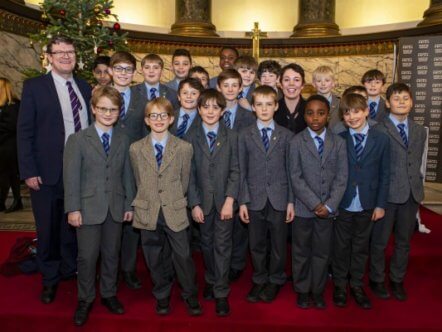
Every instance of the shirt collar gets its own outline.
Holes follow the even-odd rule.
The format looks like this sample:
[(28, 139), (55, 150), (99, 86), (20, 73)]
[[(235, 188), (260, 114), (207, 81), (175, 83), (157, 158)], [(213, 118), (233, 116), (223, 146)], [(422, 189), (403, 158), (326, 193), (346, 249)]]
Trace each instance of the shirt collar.
[(369, 126), (367, 122), (363, 129), (359, 132), (356, 132), (354, 129), (350, 128), (349, 127), (349, 132), (352, 136), (357, 133), (358, 133), (362, 134), (367, 135), (369, 128)]
[[(97, 126), (96, 122), (94, 122), (94, 126), (101, 140), (101, 138), (102, 134), (106, 132), (102, 130), (102, 129)], [(107, 130), (107, 134), (109, 134), (110, 139), (112, 136), (113, 128), (109, 128), (111, 129), (108, 132)]]
[(73, 75), (68, 79), (67, 80), (63, 77), (57, 74), (53, 71), (51, 71), (51, 74), (55, 82), (59, 83), (65, 86), (68, 81), (72, 83), (74, 83)]
[(392, 121), (395, 126), (400, 125), (398, 124), (403, 124), (405, 125), (405, 129), (408, 129), (408, 117), (402, 122), (401, 122), (395, 117), (391, 114), (389, 114), (389, 117), (391, 121)]
[(238, 107), (238, 103), (236, 103), (234, 107), (230, 109), (226, 109), (226, 111), (230, 111), (232, 115), (235, 115), (237, 111)]
[(204, 123), (202, 123), (203, 128), (206, 135), (209, 133), (207, 132), (213, 132), (217, 135), (218, 134), (219, 126), (219, 122), (218, 122), (213, 129), (208, 129)]
[(272, 121), (268, 126), (264, 126), (264, 125), (258, 118), (257, 122), (257, 126), (260, 131), (264, 128), (270, 128), (273, 132), (275, 129), (275, 124), (273, 120)]
[(324, 127), (324, 131), (319, 135), (308, 127), (307, 128), (308, 130), (310, 135), (313, 139), (317, 136), (319, 136), (324, 142), (325, 138), (327, 129), (325, 128)]
[(376, 102), (376, 105), (378, 105), (380, 100), (380, 96), (378, 96), (375, 98), (368, 97), (368, 104), (369, 106), (371, 102)]
[(159, 83), (155, 84), (156, 85), (151, 85), (145, 82), (145, 85), (148, 93), (150, 93), (150, 89), (153, 88), (157, 89), (156, 90), (156, 93), (159, 93)]
[(165, 137), (164, 136), (163, 140), (159, 141), (155, 140), (153, 136), (151, 136), (151, 142), (153, 147), (155, 147), (155, 144), (160, 144), (165, 148), (167, 144), (169, 136), (168, 132)]
[(181, 118), (186, 114), (188, 114), (191, 121), (193, 121), (197, 114), (197, 110), (196, 109), (191, 111), (192, 112), (186, 112), (181, 106), (179, 113), (179, 118)]

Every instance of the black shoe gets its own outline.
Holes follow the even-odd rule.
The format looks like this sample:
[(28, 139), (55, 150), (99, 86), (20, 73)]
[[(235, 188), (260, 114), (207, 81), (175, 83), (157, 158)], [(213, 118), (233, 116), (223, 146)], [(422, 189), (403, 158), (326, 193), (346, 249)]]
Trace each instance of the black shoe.
[(324, 309), (326, 308), (326, 304), (322, 293), (320, 294), (312, 294), (312, 298), (315, 306), (317, 309)]
[(163, 299), (158, 299), (157, 302), (156, 309), (156, 313), (159, 315), (165, 315), (169, 314), (170, 310), (170, 297), (167, 297)]
[(203, 298), (206, 300), (213, 300), (214, 298), (213, 289), (213, 285), (208, 283), (206, 283), (203, 292)]
[(259, 284), (253, 284), (253, 286), (247, 295), (247, 300), (252, 303), (255, 303), (260, 301), (260, 299), (259, 295), (263, 289), (265, 285)]
[(116, 296), (111, 296), (113, 297), (103, 298), (102, 297), (101, 302), (111, 313), (116, 314), (124, 314), (124, 308), (120, 301), (118, 300)]
[(217, 316), (227, 316), (230, 312), (230, 307), (227, 298), (217, 298), (215, 299), (216, 303), (216, 312)]
[(265, 285), (265, 286), (261, 291), (259, 294), (259, 298), (263, 301), (267, 303), (269, 303), (273, 301), (276, 297), (281, 287), (281, 286), (276, 284), (270, 283), (269, 283)]
[(375, 282), (370, 280), (369, 282), (369, 286), (374, 295), (382, 299), (388, 299), (390, 296), (385, 286), (384, 282)]
[(311, 307), (311, 303), (309, 294), (307, 293), (298, 293), (297, 301), (297, 305), (298, 307), (303, 309), (307, 309)]
[(191, 316), (196, 316), (201, 315), (202, 311), (201, 306), (196, 296), (192, 296), (184, 300), (187, 307), (188, 313)]
[(333, 301), (336, 306), (341, 307), (346, 307), (347, 303), (347, 293), (345, 288), (343, 287), (336, 286), (334, 289), (333, 296)]
[(233, 282), (239, 279), (243, 271), (241, 270), (237, 270), (232, 268), (229, 272), (228, 277), (229, 282)]
[(21, 199), (17, 200), (14, 200), (11, 206), (4, 211), (4, 213), (9, 213), (20, 210), (23, 210), (23, 205)]
[(122, 277), (128, 288), (133, 289), (140, 289), (141, 287), (142, 286), (140, 281), (136, 275), (135, 272), (122, 272)]
[(43, 286), (43, 288), (40, 299), (42, 303), (47, 304), (48, 304), (54, 301), (56, 294), (58, 285), (55, 285), (51, 286)]
[(362, 287), (352, 287), (350, 288), (351, 294), (355, 300), (355, 301), (358, 305), (359, 306), (364, 309), (371, 309), (372, 307), (371, 301), (370, 301)]
[(390, 287), (393, 295), (397, 300), (402, 301), (406, 301), (407, 299), (407, 295), (403, 286), (403, 283), (401, 282), (397, 283), (397, 282), (390, 281)]
[(80, 326), (84, 325), (87, 321), (89, 316), (89, 312), (90, 312), (92, 307), (92, 303), (84, 302), (86, 301), (79, 301), (73, 318), (74, 323), (76, 326)]

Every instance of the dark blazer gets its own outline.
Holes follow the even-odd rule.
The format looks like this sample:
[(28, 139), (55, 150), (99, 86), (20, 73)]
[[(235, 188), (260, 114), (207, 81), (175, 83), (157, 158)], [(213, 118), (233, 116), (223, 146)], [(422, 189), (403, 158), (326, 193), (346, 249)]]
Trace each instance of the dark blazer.
[[(62, 174), (63, 164), (63, 154), (65, 142), (65, 131), (62, 112), (54, 81), (50, 73), (45, 75), (27, 80), (24, 83), (17, 128), (17, 135), (18, 155), (20, 174), (21, 179), (25, 179), (38, 176), (42, 177), (42, 182), (47, 185), (55, 185), (60, 179)], [(75, 81), (88, 108), (91, 95), (91, 89), (89, 85), (86, 81), (75, 78)], [(89, 108), (87, 110), (90, 124), (90, 117)]]
[(105, 154), (101, 140), (94, 125), (70, 136), (67, 141), (64, 156), (64, 167), (63, 172), (65, 191), (65, 212), (81, 211), (83, 224), (87, 225), (100, 224), (105, 222), (109, 210), (114, 221), (123, 222), (124, 212), (133, 210), (131, 204), (135, 194), (135, 185), (129, 158), (129, 138), (117, 128), (114, 128), (111, 141), (109, 155)]
[(240, 131), (239, 137), (239, 152), (241, 183), (240, 189), (239, 204), (246, 204), (250, 210), (258, 211), (264, 209), (268, 199), (275, 210), (286, 211), (288, 202), (294, 202), (293, 194), (291, 189), (288, 168), (288, 163), (289, 143), (294, 134), (288, 130), (276, 124), (270, 140), (269, 151), (265, 150), (259, 130), (256, 123)]
[(214, 206), (219, 214), (227, 196), (233, 197), (237, 201), (239, 189), (238, 134), (232, 130), (227, 128), (220, 122), (214, 149), (212, 153), (210, 153), (204, 129), (202, 124), (186, 134), (185, 139), (192, 144), (194, 152), (192, 162), (188, 194), (188, 203), (191, 208), (199, 204), (205, 215), (209, 214)]
[(256, 83), (252, 83), (245, 97), (251, 105), (252, 94), (253, 92), (256, 88)]
[(238, 106), (235, 118), (232, 129), (238, 132), (242, 129), (247, 127), (256, 122), (256, 118), (253, 112), (251, 112), (245, 109), (238, 105)]
[(340, 205), (341, 208), (347, 208), (351, 203), (356, 193), (356, 187), (358, 187), (359, 197), (362, 206), (364, 210), (373, 209), (377, 207), (385, 208), (386, 206), (390, 181), (390, 146), (389, 137), (384, 133), (370, 126), (368, 133), (365, 146), (361, 157), (359, 161), (357, 160), (352, 136), (348, 130), (339, 134), (346, 142), (347, 147), (348, 167), (349, 174), (348, 177), (347, 187)]
[(405, 203), (409, 198), (411, 194), (415, 201), (419, 203), (424, 200), (423, 176), (421, 172), (421, 168), (426, 139), (426, 132), (424, 127), (415, 123), (409, 117), (408, 120), (409, 133), (408, 138), (408, 149), (404, 144), (400, 135), (393, 122), (386, 116), (382, 122), (380, 122), (376, 128), (385, 133), (390, 137), (390, 184), (389, 189), (388, 202), (399, 204)]
[(175, 91), (178, 91), (179, 83), (179, 81), (175, 78), (173, 78), (173, 79), (165, 83), (165, 85)]
[(375, 122), (380, 122), (386, 117), (388, 117), (389, 112), (386, 106), (386, 104), (385, 100), (381, 97), (380, 97), (377, 111), (376, 116), (373, 120), (377, 121)]
[(340, 97), (339, 97), (334, 94), (330, 95), (332, 96), (330, 107), (330, 114), (329, 118), (328, 125), (329, 128), (333, 128), (336, 124), (340, 122), (341, 120), (339, 113), (340, 113), (339, 109), (340, 101)]
[[(178, 129), (177, 127), (180, 114), (180, 108), (179, 108), (174, 111), (174, 121), (170, 127), (169, 128), (170, 133), (176, 136), (177, 130)], [(197, 113), (192, 123), (188, 129), (185, 134), (186, 134), (190, 131), (193, 130), (198, 127), (201, 123), (201, 119), (199, 114), (197, 110)]]
[(18, 174), (17, 157), (17, 122), (20, 104), (19, 100), (15, 100), (13, 104), (6, 104), (0, 107), (0, 172), (8, 172), (13, 171)]
[(324, 147), (323, 156), (321, 159), (308, 129), (306, 129), (290, 141), (290, 149), (289, 166), (292, 186), (295, 197), (295, 207), (296, 215), (300, 217), (309, 218), (316, 217), (314, 210), (317, 205), (321, 203), (331, 208), (334, 214), (337, 212), (339, 204), (346, 190), (348, 174), (347, 155), (347, 150), (345, 141), (340, 137), (329, 130), (327, 130), (324, 142)]
[(297, 134), (303, 130), (307, 127), (306, 123), (304, 119), (304, 114), (306, 101), (301, 96), (294, 113), (290, 115), (290, 112), (287, 106), (283, 96), (278, 102), (279, 106), (277, 111), (274, 116), (276, 123), (283, 127), (287, 128), (295, 134)]
[[(165, 85), (160, 83), (159, 86), (159, 92), (160, 96), (164, 97), (170, 101), (171, 102), (174, 109), (179, 108), (180, 106), (177, 95), (177, 92)], [(150, 101), (149, 98), (145, 83), (143, 83), (145, 82), (132, 86), (132, 91), (135, 91), (136, 94), (140, 95), (144, 98), (145, 104)]]

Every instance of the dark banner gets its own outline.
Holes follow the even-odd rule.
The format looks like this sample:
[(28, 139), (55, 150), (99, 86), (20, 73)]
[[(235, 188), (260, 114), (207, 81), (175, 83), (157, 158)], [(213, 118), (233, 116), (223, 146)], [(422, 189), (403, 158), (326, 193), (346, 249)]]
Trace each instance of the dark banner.
[(414, 107), (410, 115), (411, 119), (418, 123), (427, 127), (429, 131), (427, 156), (426, 173), (426, 181), (442, 183), (442, 152), (440, 148), (441, 142), (442, 87), (442, 36), (417, 37), (401, 38), (399, 41), (399, 62), (398, 69), (399, 81), (408, 84), (411, 88), (413, 93)]

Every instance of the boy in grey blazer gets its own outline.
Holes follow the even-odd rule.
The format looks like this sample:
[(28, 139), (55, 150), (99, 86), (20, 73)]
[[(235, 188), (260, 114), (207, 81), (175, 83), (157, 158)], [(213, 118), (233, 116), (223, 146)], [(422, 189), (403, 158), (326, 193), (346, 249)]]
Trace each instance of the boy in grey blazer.
[(346, 188), (348, 172), (346, 144), (344, 140), (326, 128), (330, 105), (325, 97), (318, 95), (313, 95), (307, 100), (304, 117), (308, 127), (293, 138), (290, 144), (290, 154), (289, 165), (292, 188), (295, 196), (295, 206), (296, 216), (292, 228), (292, 264), (294, 289), (298, 293), (297, 306), (305, 309), (311, 307), (311, 298), (316, 308), (323, 309), (326, 305), (323, 297), (330, 257), (333, 223), (338, 211), (338, 207)]
[(381, 96), (383, 87), (386, 81), (385, 75), (377, 69), (373, 69), (366, 72), (362, 77), (361, 82), (367, 90), (368, 97), (369, 115), (369, 119), (373, 120), (377, 122), (381, 122), (388, 114), (385, 100)]
[(290, 131), (276, 124), (273, 119), (273, 115), (278, 109), (277, 94), (275, 90), (268, 86), (260, 86), (252, 93), (252, 107), (258, 119), (256, 123), (242, 130), (239, 136), (239, 150), (241, 182), (239, 204), (240, 202), (240, 219), (248, 225), (250, 250), (254, 269), (252, 280), (253, 285), (247, 296), (248, 302), (257, 302), (261, 300), (265, 302), (273, 302), (286, 280), (286, 276), (284, 271), (286, 262), (287, 224), (294, 219), (294, 201), (289, 179), (288, 166), (288, 160), (289, 142), (293, 135)]
[(192, 217), (199, 224), (201, 233), (201, 248), (203, 255), (206, 269), (205, 276), (206, 285), (203, 293), (205, 299), (216, 298), (216, 315), (225, 317), (230, 311), (228, 296), (230, 290), (228, 276), (229, 272), (232, 247), (232, 234), (234, 209), (239, 189), (239, 174), (237, 133), (225, 127), (223, 123), (219, 121), (226, 106), (225, 100), (221, 93), (214, 89), (208, 89), (202, 93), (198, 101), (198, 111), (201, 117), (201, 124), (186, 135), (186, 140), (192, 144), (194, 151), (192, 163), (188, 197), (189, 205), (192, 210)]
[(77, 229), (78, 253), (78, 305), (74, 315), (74, 324), (80, 326), (86, 322), (95, 297), (95, 287), (96, 265), (98, 257), (101, 253), (100, 287), (101, 301), (112, 313), (119, 314), (125, 313), (123, 307), (116, 297), (119, 254), (123, 221), (130, 222), (133, 216), (131, 205), (135, 190), (129, 157), (129, 140), (123, 133), (113, 126), (119, 117), (121, 102), (120, 93), (114, 88), (106, 86), (96, 89), (91, 99), (92, 111), (95, 115), (96, 122), (88, 128), (69, 137), (64, 152), (64, 164), (65, 210), (68, 215), (68, 223)]
[(393, 253), (390, 262), (389, 278), (391, 291), (397, 300), (403, 301), (408, 298), (403, 285), (407, 269), (411, 238), (416, 224), (416, 215), (420, 202), (424, 199), (423, 176), (420, 170), (426, 139), (426, 132), (423, 126), (417, 124), (408, 117), (413, 104), (410, 88), (404, 83), (393, 83), (387, 90), (387, 105), (390, 109), (390, 114), (376, 127), (390, 137), (390, 185), (387, 202), (385, 217), (374, 225), (372, 235), (370, 255), (370, 286), (375, 295), (382, 298), (388, 298), (389, 294), (385, 287), (385, 248), (393, 231), (395, 239)]

